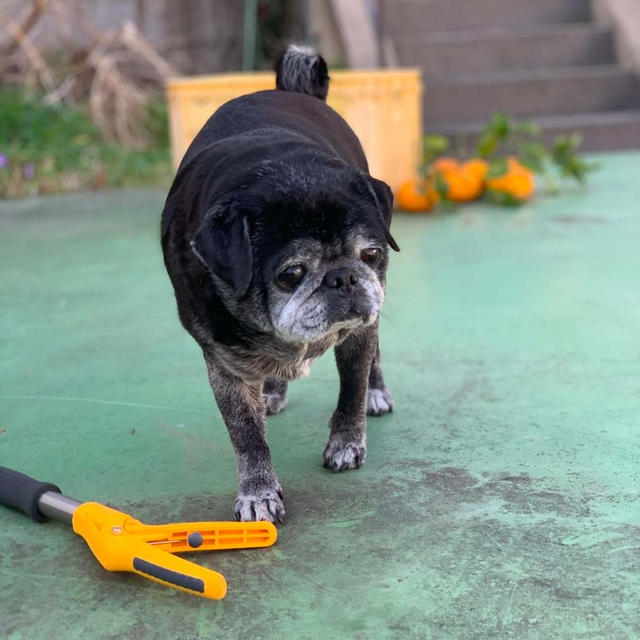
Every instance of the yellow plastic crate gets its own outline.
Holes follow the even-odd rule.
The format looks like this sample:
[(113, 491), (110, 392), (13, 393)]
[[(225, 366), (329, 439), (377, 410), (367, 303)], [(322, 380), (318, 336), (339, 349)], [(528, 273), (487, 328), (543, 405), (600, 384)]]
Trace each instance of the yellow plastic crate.
[[(338, 70), (330, 72), (331, 77), (328, 102), (351, 126), (363, 145), (372, 175), (385, 181), (395, 190), (405, 180), (415, 175), (421, 152), (422, 124), (422, 83), (419, 69), (388, 69), (367, 71)], [(229, 100), (248, 93), (275, 88), (275, 73), (261, 72), (175, 78), (168, 81), (167, 90), (173, 163), (176, 168), (192, 140), (206, 121), (217, 108)]]

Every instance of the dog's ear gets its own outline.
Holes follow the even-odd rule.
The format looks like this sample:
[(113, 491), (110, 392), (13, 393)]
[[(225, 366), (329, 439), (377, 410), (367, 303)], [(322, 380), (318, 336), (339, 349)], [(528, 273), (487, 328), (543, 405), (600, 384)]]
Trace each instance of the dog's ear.
[(384, 182), (372, 177), (367, 177), (375, 197), (378, 210), (384, 224), (384, 231), (386, 239), (393, 250), (400, 251), (400, 249), (390, 232), (390, 228), (393, 205), (393, 193), (389, 186)]
[(191, 242), (192, 249), (201, 262), (216, 276), (224, 282), (233, 290), (235, 297), (240, 298), (247, 292), (252, 276), (253, 258), (247, 218), (231, 208), (225, 207), (215, 207), (207, 215)]

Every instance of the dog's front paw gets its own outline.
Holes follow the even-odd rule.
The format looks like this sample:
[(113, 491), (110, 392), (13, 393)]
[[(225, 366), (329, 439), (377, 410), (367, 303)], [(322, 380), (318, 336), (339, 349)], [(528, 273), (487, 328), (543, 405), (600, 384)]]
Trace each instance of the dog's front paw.
[(257, 521), (282, 522), (285, 514), (280, 485), (276, 484), (273, 488), (239, 490), (235, 503), (234, 510), (236, 519), (240, 521)]
[(336, 472), (359, 468), (365, 462), (366, 454), (366, 446), (363, 438), (356, 440), (350, 440), (346, 441), (338, 437), (332, 437), (326, 447), (323, 454), (323, 466), (326, 468)]
[(374, 416), (381, 416), (393, 411), (393, 401), (389, 392), (386, 388), (378, 389), (370, 388), (367, 392), (367, 414)]

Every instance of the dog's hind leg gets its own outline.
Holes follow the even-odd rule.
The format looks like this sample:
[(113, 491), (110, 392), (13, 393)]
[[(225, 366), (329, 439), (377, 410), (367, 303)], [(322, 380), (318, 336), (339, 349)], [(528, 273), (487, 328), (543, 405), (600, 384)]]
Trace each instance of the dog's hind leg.
[(380, 353), (378, 345), (371, 365), (367, 395), (367, 415), (380, 416), (393, 411), (393, 401), (389, 392), (384, 382), (382, 371), (380, 364)]
[(272, 379), (267, 379), (264, 384), (263, 389), (263, 393), (265, 401), (267, 415), (277, 414), (285, 408), (286, 404), (286, 394), (288, 383), (286, 380)]

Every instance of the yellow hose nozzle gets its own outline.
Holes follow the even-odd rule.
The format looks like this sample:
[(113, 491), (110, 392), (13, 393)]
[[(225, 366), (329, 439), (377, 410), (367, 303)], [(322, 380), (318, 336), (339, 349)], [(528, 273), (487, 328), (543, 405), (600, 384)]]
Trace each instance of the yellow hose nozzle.
[(74, 532), (84, 538), (96, 558), (106, 570), (131, 572), (169, 587), (210, 599), (220, 599), (225, 596), (227, 587), (225, 578), (222, 574), (173, 555), (180, 552), (221, 550), (268, 547), (276, 543), (277, 531), (273, 524), (266, 522), (196, 522), (155, 525), (146, 525), (127, 514), (94, 502), (83, 503), (62, 494), (57, 485), (39, 481), (15, 470), (0, 465), (0, 504), (19, 510), (39, 522), (52, 518), (72, 525)]
[(225, 596), (227, 587), (223, 574), (172, 555), (177, 552), (203, 551), (266, 547), (274, 544), (277, 538), (276, 526), (268, 522), (197, 522), (156, 525), (146, 525), (127, 514), (94, 502), (85, 502), (76, 508), (72, 517), (73, 530), (84, 538), (95, 556), (104, 568), (110, 571), (128, 571), (172, 588), (210, 599), (220, 599)]

